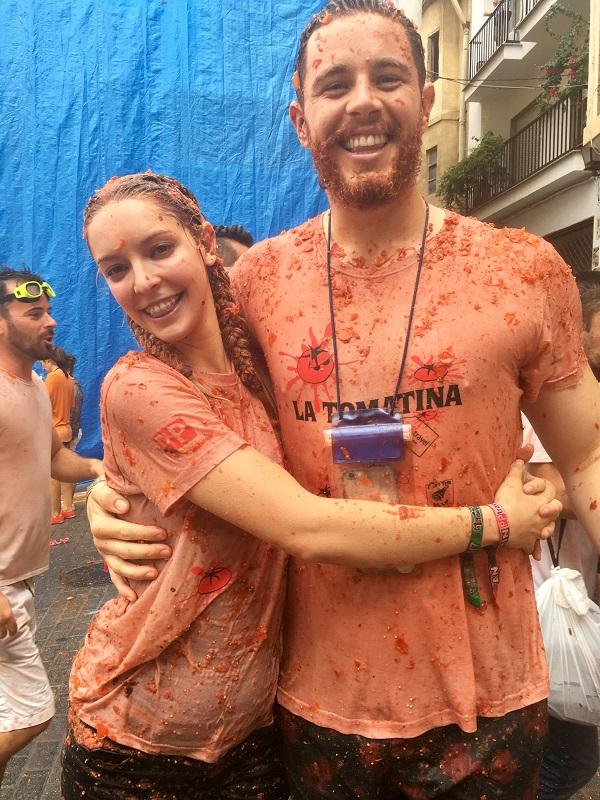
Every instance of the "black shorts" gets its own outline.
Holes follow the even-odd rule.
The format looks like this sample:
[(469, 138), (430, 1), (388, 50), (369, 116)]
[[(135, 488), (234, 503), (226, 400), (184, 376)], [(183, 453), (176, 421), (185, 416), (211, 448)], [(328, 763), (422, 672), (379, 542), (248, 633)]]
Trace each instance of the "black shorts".
[(255, 732), (213, 764), (185, 757), (148, 754), (138, 750), (111, 743), (111, 749), (89, 749), (77, 743), (71, 731), (67, 736), (62, 755), (62, 800), (171, 800), (287, 800), (289, 795), (278, 751), (279, 744), (274, 725)]
[(464, 733), (456, 724), (434, 729), (413, 739), (373, 739), (320, 727), (283, 709), (279, 709), (279, 719), (284, 739), (284, 758), (291, 791), (295, 800), (316, 800), (321, 797), (336, 800), (479, 800), (535, 800), (538, 773), (547, 734), (547, 705), (544, 701), (497, 718), (479, 717), (477, 733)]

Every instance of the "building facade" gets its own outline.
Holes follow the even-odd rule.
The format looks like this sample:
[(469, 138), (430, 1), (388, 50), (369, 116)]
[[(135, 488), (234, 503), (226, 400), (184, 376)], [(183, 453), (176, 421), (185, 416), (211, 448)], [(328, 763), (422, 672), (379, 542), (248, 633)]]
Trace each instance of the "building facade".
[(466, 128), (466, 114), (462, 95), (468, 63), (470, 0), (425, 0), (422, 7), (421, 32), (424, 45), (428, 77), (434, 84), (436, 95), (428, 127), (423, 137), (422, 168), (419, 185), (420, 190), (431, 202), (438, 202), (439, 181), (445, 170), (459, 160), (465, 152)]
[(538, 101), (542, 73), (540, 68), (556, 53), (558, 38), (573, 28), (575, 17), (551, 12), (556, 0), (472, 0), (468, 71), (464, 94), (467, 112), (467, 146), (470, 150), (488, 130), (504, 138), (498, 157), (466, 195), (466, 212), (504, 226), (522, 227), (549, 239), (576, 272), (598, 267), (598, 244), (600, 233), (600, 127), (598, 85), (600, 38), (600, 0), (565, 0), (563, 5), (586, 22), (590, 19), (589, 85), (575, 85), (567, 96), (545, 109)]

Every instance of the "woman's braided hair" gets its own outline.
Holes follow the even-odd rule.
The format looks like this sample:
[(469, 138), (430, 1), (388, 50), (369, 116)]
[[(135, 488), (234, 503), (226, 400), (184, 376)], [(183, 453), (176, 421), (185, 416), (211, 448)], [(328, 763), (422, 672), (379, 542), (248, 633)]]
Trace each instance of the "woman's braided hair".
[(388, 17), (402, 25), (407, 36), (416, 68), (421, 89), (425, 83), (426, 74), (424, 50), (421, 37), (415, 25), (402, 10), (395, 6), (393, 0), (329, 0), (325, 6), (310, 19), (301, 36), (295, 63), (294, 84), (300, 101), (302, 101), (302, 89), (306, 72), (306, 50), (309, 39), (316, 29), (332, 21), (333, 18), (361, 13), (372, 13)]
[[(84, 212), (84, 237), (87, 237), (88, 226), (96, 213), (110, 202), (129, 198), (140, 197), (151, 200), (177, 219), (197, 243), (202, 243), (214, 255), (211, 225), (203, 216), (198, 202), (193, 193), (174, 178), (148, 172), (112, 178), (90, 198)], [(262, 386), (256, 373), (249, 343), (249, 331), (233, 295), (228, 276), (220, 259), (216, 258), (215, 263), (206, 267), (225, 350), (241, 381), (252, 391), (261, 392)], [(143, 350), (179, 371), (187, 377), (191, 377), (192, 369), (183, 363), (175, 348), (155, 336), (129, 317), (129, 324), (137, 341)]]

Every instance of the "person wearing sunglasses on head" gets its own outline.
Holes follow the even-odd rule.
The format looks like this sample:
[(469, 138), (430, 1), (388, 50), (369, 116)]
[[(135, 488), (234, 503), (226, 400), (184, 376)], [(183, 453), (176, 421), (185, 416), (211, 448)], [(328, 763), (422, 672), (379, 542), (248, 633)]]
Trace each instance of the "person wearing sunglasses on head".
[[(32, 372), (33, 362), (52, 356), (56, 321), (51, 317), (50, 300), (56, 296), (51, 286), (33, 273), (2, 268), (0, 274), (0, 475), (12, 475), (12, 481), (0, 480), (0, 784), (9, 758), (45, 729), (54, 713), (53, 695), (35, 641), (34, 578), (48, 569), (50, 504), (49, 472), (56, 480), (71, 481), (90, 479), (104, 474), (101, 462), (95, 459), (84, 459), (63, 446), (53, 426), (49, 397), (40, 378)], [(27, 498), (25, 503), (15, 503), (15, 497)]]

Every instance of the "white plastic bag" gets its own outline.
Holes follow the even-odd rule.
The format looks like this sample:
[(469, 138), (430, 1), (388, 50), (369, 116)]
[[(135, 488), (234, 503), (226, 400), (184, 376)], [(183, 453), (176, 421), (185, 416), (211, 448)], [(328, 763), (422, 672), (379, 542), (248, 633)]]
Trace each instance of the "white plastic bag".
[(542, 633), (547, 655), (550, 677), (549, 709), (552, 715), (560, 719), (592, 725), (600, 725), (600, 608), (588, 597), (582, 576), (578, 571), (566, 568), (553, 567), (549, 578), (535, 591)]

